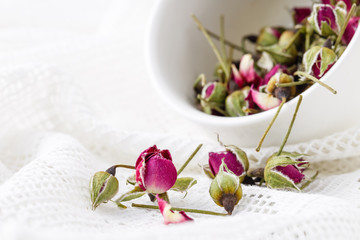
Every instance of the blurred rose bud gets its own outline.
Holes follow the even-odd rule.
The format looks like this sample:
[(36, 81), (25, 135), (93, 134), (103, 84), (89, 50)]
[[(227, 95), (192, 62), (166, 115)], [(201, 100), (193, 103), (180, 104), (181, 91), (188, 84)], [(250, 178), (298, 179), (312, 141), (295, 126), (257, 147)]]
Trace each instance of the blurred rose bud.
[(225, 101), (225, 109), (228, 115), (232, 117), (244, 116), (248, 114), (243, 110), (249, 107), (248, 101), (245, 100), (245, 99), (249, 93), (249, 88), (245, 89), (247, 90), (237, 90), (228, 95)]
[(283, 152), (278, 156), (275, 154), (268, 159), (265, 167), (264, 174), (265, 181), (267, 186), (274, 189), (295, 189), (300, 191), (299, 184), (301, 185), (305, 180), (305, 176), (302, 171), (306, 170), (309, 166), (309, 162), (303, 159), (304, 155), (303, 154)]
[(176, 223), (180, 223), (189, 221), (193, 221), (193, 219), (189, 217), (184, 213), (186, 212), (180, 211), (181, 212), (171, 210), (171, 205), (166, 202), (166, 201), (162, 199), (157, 195), (156, 196), (157, 200), (160, 211), (163, 216), (164, 220), (164, 222), (167, 226), (167, 224)]
[(243, 180), (249, 167), (249, 164), (247, 156), (245, 152), (239, 148), (233, 145), (226, 145), (225, 147), (226, 151), (214, 152), (210, 152), (209, 155), (209, 165), (212, 172), (215, 177), (218, 173), (223, 160), (228, 168), (236, 175), (241, 178), (241, 182)]
[(277, 44), (269, 45), (271, 46), (258, 47), (258, 50), (267, 52), (271, 57), (273, 60), (275, 64), (290, 65), (291, 65), (295, 63), (298, 56), (297, 48), (296, 48), (295, 44), (288, 46), (294, 35), (295, 34), (291, 31), (284, 31), (281, 35)]
[(346, 10), (341, 5), (342, 2), (334, 6), (327, 4), (314, 4), (312, 13), (308, 19), (313, 29), (319, 34), (326, 37), (332, 35), (336, 35), (340, 33), (341, 27), (344, 23), (346, 15)]
[(204, 112), (208, 114), (212, 114), (212, 109), (215, 107), (223, 107), (225, 99), (227, 95), (227, 90), (226, 86), (222, 83), (218, 82), (212, 82), (205, 85), (202, 90), (201, 96), (201, 100), (200, 102)]
[(258, 84), (261, 79), (257, 73), (256, 72), (254, 66), (254, 60), (251, 54), (247, 54), (243, 55), (240, 61), (239, 69), (238, 70), (234, 64), (232, 66), (232, 71), (233, 79), (241, 89), (244, 85)]
[(267, 46), (272, 45), (278, 42), (279, 36), (280, 38), (281, 33), (278, 29), (271, 27), (266, 27), (262, 28), (258, 37), (256, 43), (257, 44), (261, 46)]
[[(222, 207), (224, 207), (227, 212), (231, 215), (235, 206), (236, 206), (242, 197), (242, 190), (240, 180), (238, 176), (234, 174), (231, 170), (228, 169), (224, 161), (223, 160), (221, 166), (220, 164), (219, 172), (213, 180), (210, 187), (209, 191), (210, 195), (216, 204)], [(225, 172), (224, 167), (226, 170)]]
[(278, 98), (281, 99), (284, 97), (287, 99), (290, 97), (296, 96), (295, 95), (296, 91), (296, 87), (295, 86), (284, 88), (282, 88), (284, 92), (286, 88), (287, 89), (289, 90), (289, 96), (276, 96), (278, 94), (275, 94), (276, 90), (281, 89), (277, 87), (276, 84), (281, 83), (290, 83), (294, 81), (293, 77), (287, 74), (283, 73), (276, 73), (276, 74), (272, 76), (267, 85), (266, 90), (268, 93), (272, 94)]
[(96, 172), (92, 177), (90, 181), (90, 192), (92, 205), (92, 209), (94, 210), (102, 203), (104, 203), (110, 200), (115, 196), (118, 191), (118, 186), (119, 186), (117, 178), (113, 175), (116, 173), (112, 174), (106, 171), (99, 171), (101, 172)]
[(304, 19), (305, 19), (310, 16), (311, 12), (311, 8), (304, 7), (302, 8), (294, 8), (292, 12), (293, 20), (295, 25), (298, 24), (302, 23)]
[(303, 57), (303, 63), (305, 70), (308, 74), (310, 74), (319, 79), (334, 65), (337, 60), (337, 56), (330, 48), (316, 46), (311, 48), (306, 52), (305, 53)]
[(353, 37), (358, 27), (360, 19), (360, 17), (351, 17), (349, 21), (344, 33), (342, 37), (342, 42), (346, 45), (348, 45)]
[(163, 193), (167, 191), (175, 184), (177, 177), (177, 172), (172, 160), (170, 152), (167, 150), (160, 150), (155, 145), (142, 152), (137, 160), (136, 165), (136, 181), (140, 188), (145, 191), (149, 193), (158, 194)]

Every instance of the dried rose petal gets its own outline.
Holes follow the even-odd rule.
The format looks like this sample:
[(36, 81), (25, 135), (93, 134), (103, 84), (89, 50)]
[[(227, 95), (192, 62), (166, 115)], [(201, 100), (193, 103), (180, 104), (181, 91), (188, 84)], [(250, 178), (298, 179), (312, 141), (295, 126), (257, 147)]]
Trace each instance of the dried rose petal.
[(166, 224), (177, 223), (187, 222), (188, 221), (193, 221), (193, 219), (187, 216), (185, 212), (181, 211), (180, 212), (171, 210), (171, 205), (166, 202), (166, 201), (162, 199), (157, 195), (156, 196), (157, 200), (160, 211), (163, 216), (165, 225)]
[(257, 91), (252, 88), (250, 91), (251, 91), (252, 98), (253, 100), (260, 109), (265, 110), (263, 111), (269, 110), (278, 106), (281, 104), (281, 100), (275, 97), (274, 97), (270, 94), (264, 93)]
[(294, 8), (293, 10), (293, 14), (294, 22), (295, 24), (299, 24), (305, 19), (310, 16), (311, 12), (311, 8), (307, 8), (306, 7), (302, 8)]
[(240, 61), (239, 70), (237, 69), (235, 65), (232, 65), (232, 70), (233, 78), (236, 84), (241, 88), (245, 85), (249, 85), (254, 84), (258, 86), (261, 80), (260, 76), (256, 73), (254, 66), (254, 59), (253, 59), (251, 54), (245, 54), (241, 59)]

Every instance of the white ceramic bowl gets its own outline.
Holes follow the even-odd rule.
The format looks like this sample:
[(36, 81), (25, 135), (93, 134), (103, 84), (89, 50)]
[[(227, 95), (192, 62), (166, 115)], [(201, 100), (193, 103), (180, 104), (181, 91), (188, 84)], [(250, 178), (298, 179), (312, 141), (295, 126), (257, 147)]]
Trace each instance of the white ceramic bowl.
[[(217, 61), (210, 47), (202, 34), (197, 28), (191, 17), (193, 12), (208, 29), (218, 32), (220, 13), (225, 15), (225, 30), (226, 38), (234, 42), (239, 42), (242, 36), (251, 33), (257, 33), (260, 28), (266, 25), (286, 25), (291, 26), (291, 17), (288, 10), (295, 6), (310, 6), (312, 1), (284, 0), (173, 0), (159, 0), (153, 12), (149, 26), (146, 42), (146, 49), (147, 61), (152, 80), (162, 96), (164, 101), (188, 118), (208, 127), (210, 131), (219, 133), (224, 142), (246, 147), (252, 147), (256, 145), (275, 113), (276, 109), (245, 117), (221, 117), (208, 115), (194, 108), (194, 93), (192, 89), (194, 80), (199, 73), (205, 73), (211, 81), (213, 68)], [(288, 143), (296, 143), (326, 136), (335, 132), (358, 126), (360, 122), (360, 35), (358, 30), (352, 41), (340, 59), (321, 80), (339, 91), (336, 95), (316, 84), (303, 93), (303, 100)], [(281, 143), (286, 132), (298, 99), (297, 97), (285, 104), (278, 118), (265, 141), (263, 146), (277, 145)]]

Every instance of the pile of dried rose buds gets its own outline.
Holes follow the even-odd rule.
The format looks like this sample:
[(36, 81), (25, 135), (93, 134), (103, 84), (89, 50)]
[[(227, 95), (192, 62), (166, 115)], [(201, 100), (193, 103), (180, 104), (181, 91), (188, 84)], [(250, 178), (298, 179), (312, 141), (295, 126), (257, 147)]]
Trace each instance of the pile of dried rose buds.
[[(335, 94), (336, 91), (319, 80), (335, 64), (350, 42), (358, 26), (360, 18), (360, 12), (358, 8), (359, 1), (349, 0), (322, 0), (321, 3), (314, 3), (312, 8), (294, 8), (292, 11), (294, 27), (289, 29), (281, 27), (265, 27), (261, 29), (258, 35), (250, 35), (243, 38), (240, 46), (224, 39), (224, 22), (221, 16), (221, 24), (220, 35), (215, 34), (204, 27), (197, 18), (193, 16), (200, 30), (204, 33), (218, 60), (218, 64), (215, 68), (213, 81), (207, 82), (204, 74), (200, 74), (197, 78), (194, 85), (198, 107), (207, 114), (235, 117), (248, 115), (268, 110), (279, 106), (282, 101), (288, 101), (301, 93), (315, 83), (319, 83)], [(232, 54), (233, 50), (238, 50), (244, 54), (240, 60), (233, 59)], [(252, 52), (246, 49), (245, 42), (250, 42), (255, 50)], [(220, 41), (220, 51), (213, 42), (212, 37)], [(231, 49), (227, 54), (226, 44)]]

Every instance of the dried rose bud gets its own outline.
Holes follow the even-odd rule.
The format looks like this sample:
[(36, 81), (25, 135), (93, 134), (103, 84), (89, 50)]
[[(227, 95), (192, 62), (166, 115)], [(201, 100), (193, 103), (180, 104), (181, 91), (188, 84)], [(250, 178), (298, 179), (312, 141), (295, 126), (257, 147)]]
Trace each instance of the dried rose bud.
[(167, 191), (175, 184), (177, 177), (177, 172), (172, 160), (170, 152), (167, 150), (160, 150), (155, 145), (142, 152), (137, 160), (136, 165), (136, 181), (140, 188), (145, 191), (149, 193), (158, 194), (163, 193)]
[(344, 33), (342, 37), (342, 42), (346, 45), (348, 45), (349, 44), (357, 29), (359, 24), (360, 18), (360, 17), (351, 17), (349, 21)]
[(248, 108), (248, 103), (245, 99), (249, 93), (249, 90), (237, 90), (228, 95), (225, 101), (225, 110), (229, 116), (233, 117), (244, 116), (247, 114), (244, 111), (245, 108)]
[[(210, 195), (215, 203), (220, 206), (225, 208), (226, 211), (231, 215), (234, 208), (238, 203), (242, 197), (242, 190), (240, 180), (238, 176), (228, 169), (224, 161), (223, 160), (218, 173), (212, 182), (209, 191)], [(226, 171), (223, 171), (225, 167)]]
[(305, 53), (303, 57), (303, 63), (305, 70), (308, 74), (310, 74), (319, 79), (320, 78), (334, 65), (337, 60), (337, 56), (330, 48), (316, 46), (311, 48), (306, 52)]
[(94, 210), (102, 203), (104, 203), (110, 200), (115, 196), (118, 191), (118, 186), (119, 186), (117, 178), (112, 174), (108, 172), (102, 171), (98, 172), (96, 172), (92, 177), (90, 181), (90, 192), (92, 205), (92, 209)]
[(262, 28), (258, 37), (256, 43), (257, 44), (261, 46), (267, 46), (272, 45), (278, 42), (278, 40), (280, 37), (281, 33), (278, 29), (271, 27), (266, 27)]
[[(274, 95), (275, 97), (274, 91), (279, 88), (276, 87), (276, 84), (281, 83), (290, 83), (294, 81), (293, 77), (287, 74), (283, 73), (276, 73), (276, 74), (272, 76), (267, 85), (266, 90), (269, 93)], [(288, 89), (289, 91), (289, 97), (291, 97), (295, 96), (296, 91), (296, 87), (294, 86), (287, 88), (282, 88), (283, 90), (281, 91), (287, 91), (284, 89)], [(282, 99), (282, 97), (278, 98), (281, 99)]]
[(167, 224), (176, 223), (180, 223), (189, 221), (193, 221), (193, 219), (187, 216), (185, 212), (183, 211), (179, 211), (181, 212), (171, 210), (171, 205), (157, 195), (156, 196), (156, 200), (157, 198), (159, 208), (161, 213), (162, 214), (164, 219), (164, 223), (167, 225)]
[(232, 172), (243, 180), (249, 167), (249, 164), (247, 156), (245, 152), (239, 148), (233, 145), (226, 145), (225, 147), (226, 151), (214, 152), (210, 152), (209, 155), (209, 165), (213, 175), (217, 175), (221, 166), (223, 160), (227, 166)]
[(215, 106), (220, 107), (224, 105), (224, 102), (227, 95), (227, 90), (226, 86), (222, 83), (218, 82), (213, 82), (206, 84), (202, 90), (201, 97), (201, 106), (203, 107), (203, 111), (206, 113), (211, 114), (212, 112), (212, 108)]
[(328, 4), (314, 4), (312, 13), (308, 19), (308, 20), (315, 31), (319, 34), (326, 37), (332, 35), (336, 35), (340, 33), (341, 27), (344, 23), (346, 15), (346, 10), (341, 5), (342, 2), (339, 2), (335, 7)]
[(282, 152), (278, 157), (276, 153), (268, 159), (265, 167), (264, 174), (265, 181), (268, 187), (272, 188), (285, 189), (295, 189), (300, 191), (299, 184), (302, 184), (305, 179), (305, 175), (302, 172), (309, 167), (309, 162), (304, 160), (304, 155), (296, 153)]
[(305, 19), (310, 16), (311, 12), (311, 8), (303, 7), (305, 8), (294, 8), (292, 12), (293, 20), (295, 25), (298, 24), (302, 23), (304, 20)]
[(275, 97), (270, 94), (257, 91), (252, 88), (250, 91), (252, 98), (255, 103), (260, 109), (265, 110), (263, 111), (269, 110), (278, 106), (281, 104), (281, 100)]
[(258, 84), (258, 83), (261, 79), (256, 72), (254, 66), (254, 60), (251, 54), (247, 54), (243, 55), (240, 61), (239, 69), (238, 70), (234, 64), (232, 66), (232, 71), (233, 79), (241, 89), (244, 85)]

